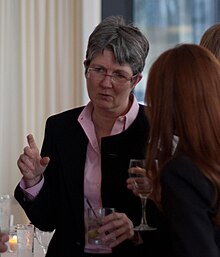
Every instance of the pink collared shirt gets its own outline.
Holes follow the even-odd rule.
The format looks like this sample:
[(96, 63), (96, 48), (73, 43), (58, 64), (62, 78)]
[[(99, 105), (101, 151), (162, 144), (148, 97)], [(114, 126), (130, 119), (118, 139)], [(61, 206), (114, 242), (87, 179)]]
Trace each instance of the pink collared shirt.
[[(85, 165), (84, 184), (84, 194), (85, 200), (88, 199), (94, 208), (102, 206), (101, 191), (101, 160), (100, 151), (96, 137), (94, 125), (92, 121), (91, 115), (93, 108), (92, 102), (89, 102), (80, 115), (78, 120), (85, 132), (89, 140), (87, 151), (87, 156)], [(119, 116), (115, 122), (110, 135), (115, 135), (120, 133), (128, 128), (132, 123), (138, 114), (139, 106), (135, 96), (133, 94), (133, 102), (131, 107), (129, 111), (123, 116)], [(86, 239), (85, 252), (107, 253), (111, 252), (111, 249), (105, 246), (95, 246), (87, 243), (87, 234)], [(85, 202), (85, 211), (88, 207), (86, 201)], [(85, 220), (86, 222), (87, 216), (85, 212)], [(87, 228), (87, 224), (85, 221), (85, 223)]]
[[(90, 203), (92, 204), (93, 208), (102, 206), (101, 191), (101, 160), (100, 151), (97, 140), (94, 125), (91, 116), (93, 108), (92, 102), (89, 102), (85, 108), (84, 108), (79, 117), (78, 120), (87, 136), (89, 141), (87, 148), (87, 150), (84, 174), (84, 200), (89, 199)], [(110, 134), (111, 135), (115, 135), (120, 133), (128, 128), (132, 124), (136, 117), (138, 113), (139, 109), (139, 105), (135, 96), (132, 93), (131, 98), (133, 101), (130, 110), (124, 115), (117, 118)], [(22, 179), (20, 183), (20, 186), (24, 192), (30, 199), (34, 199), (37, 195), (41, 188), (44, 182), (44, 177), (37, 185), (30, 188), (26, 189)], [(103, 246), (95, 246), (88, 244), (87, 239), (87, 234), (86, 239), (85, 252), (107, 253), (112, 252), (110, 248)], [(86, 211), (88, 207), (85, 200), (85, 223), (87, 227), (86, 216)]]

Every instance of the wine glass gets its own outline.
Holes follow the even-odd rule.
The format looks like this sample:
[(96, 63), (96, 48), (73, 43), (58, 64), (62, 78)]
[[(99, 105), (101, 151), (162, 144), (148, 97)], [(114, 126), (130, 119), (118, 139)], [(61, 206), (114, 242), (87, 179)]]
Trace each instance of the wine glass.
[(44, 254), (46, 255), (49, 244), (54, 232), (55, 231), (43, 231), (36, 227), (35, 228), (35, 233), (37, 240), (39, 244), (43, 249)]
[(134, 188), (138, 194), (138, 196), (141, 198), (142, 212), (141, 224), (133, 228), (135, 229), (133, 230), (138, 231), (155, 230), (156, 228), (151, 227), (147, 224), (146, 215), (146, 207), (147, 199), (150, 194), (152, 191), (152, 186), (148, 179), (146, 175), (145, 164), (145, 160), (137, 159), (131, 159), (129, 165), (129, 174), (130, 178), (133, 178), (133, 184)]
[[(10, 197), (7, 193), (6, 195), (0, 195), (0, 231), (3, 233), (9, 234), (10, 226)], [(0, 255), (1, 257), (1, 252)]]

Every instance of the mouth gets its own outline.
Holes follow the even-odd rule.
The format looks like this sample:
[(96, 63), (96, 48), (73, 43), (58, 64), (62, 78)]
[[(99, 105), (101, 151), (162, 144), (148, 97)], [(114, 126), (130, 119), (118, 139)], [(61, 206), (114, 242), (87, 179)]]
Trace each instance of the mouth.
[(102, 97), (112, 97), (112, 95), (105, 93), (100, 93), (99, 95)]

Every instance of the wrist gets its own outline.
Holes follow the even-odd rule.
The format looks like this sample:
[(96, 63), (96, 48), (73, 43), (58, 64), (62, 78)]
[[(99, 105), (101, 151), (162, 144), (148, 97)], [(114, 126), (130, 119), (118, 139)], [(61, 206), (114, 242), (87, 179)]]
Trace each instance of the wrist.
[(138, 245), (143, 243), (143, 241), (139, 232), (137, 231), (135, 231), (133, 236), (130, 238), (131, 242), (135, 245)]
[(42, 178), (42, 174), (39, 175), (35, 177), (30, 179), (23, 177), (23, 181), (24, 181), (26, 189), (27, 188), (29, 188), (34, 186), (40, 182)]

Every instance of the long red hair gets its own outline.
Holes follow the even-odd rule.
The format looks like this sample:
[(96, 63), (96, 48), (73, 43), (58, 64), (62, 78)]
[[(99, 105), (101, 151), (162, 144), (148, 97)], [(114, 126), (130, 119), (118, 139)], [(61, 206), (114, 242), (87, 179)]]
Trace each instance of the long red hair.
[[(145, 99), (148, 110), (147, 114), (150, 122), (150, 139), (146, 159), (147, 170), (149, 171), (154, 184), (154, 196), (156, 201), (160, 204), (160, 175), (161, 169), (166, 162), (172, 158), (174, 149), (173, 142), (173, 136), (177, 134), (179, 138), (178, 149), (188, 155), (201, 171), (211, 182), (214, 186), (216, 194), (212, 204), (220, 204), (220, 97), (220, 64), (213, 54), (203, 47), (191, 44), (183, 44), (167, 51), (160, 55), (151, 67), (148, 78)], [(158, 159), (159, 169), (155, 169), (155, 158)], [(220, 223), (220, 216), (217, 221)]]

